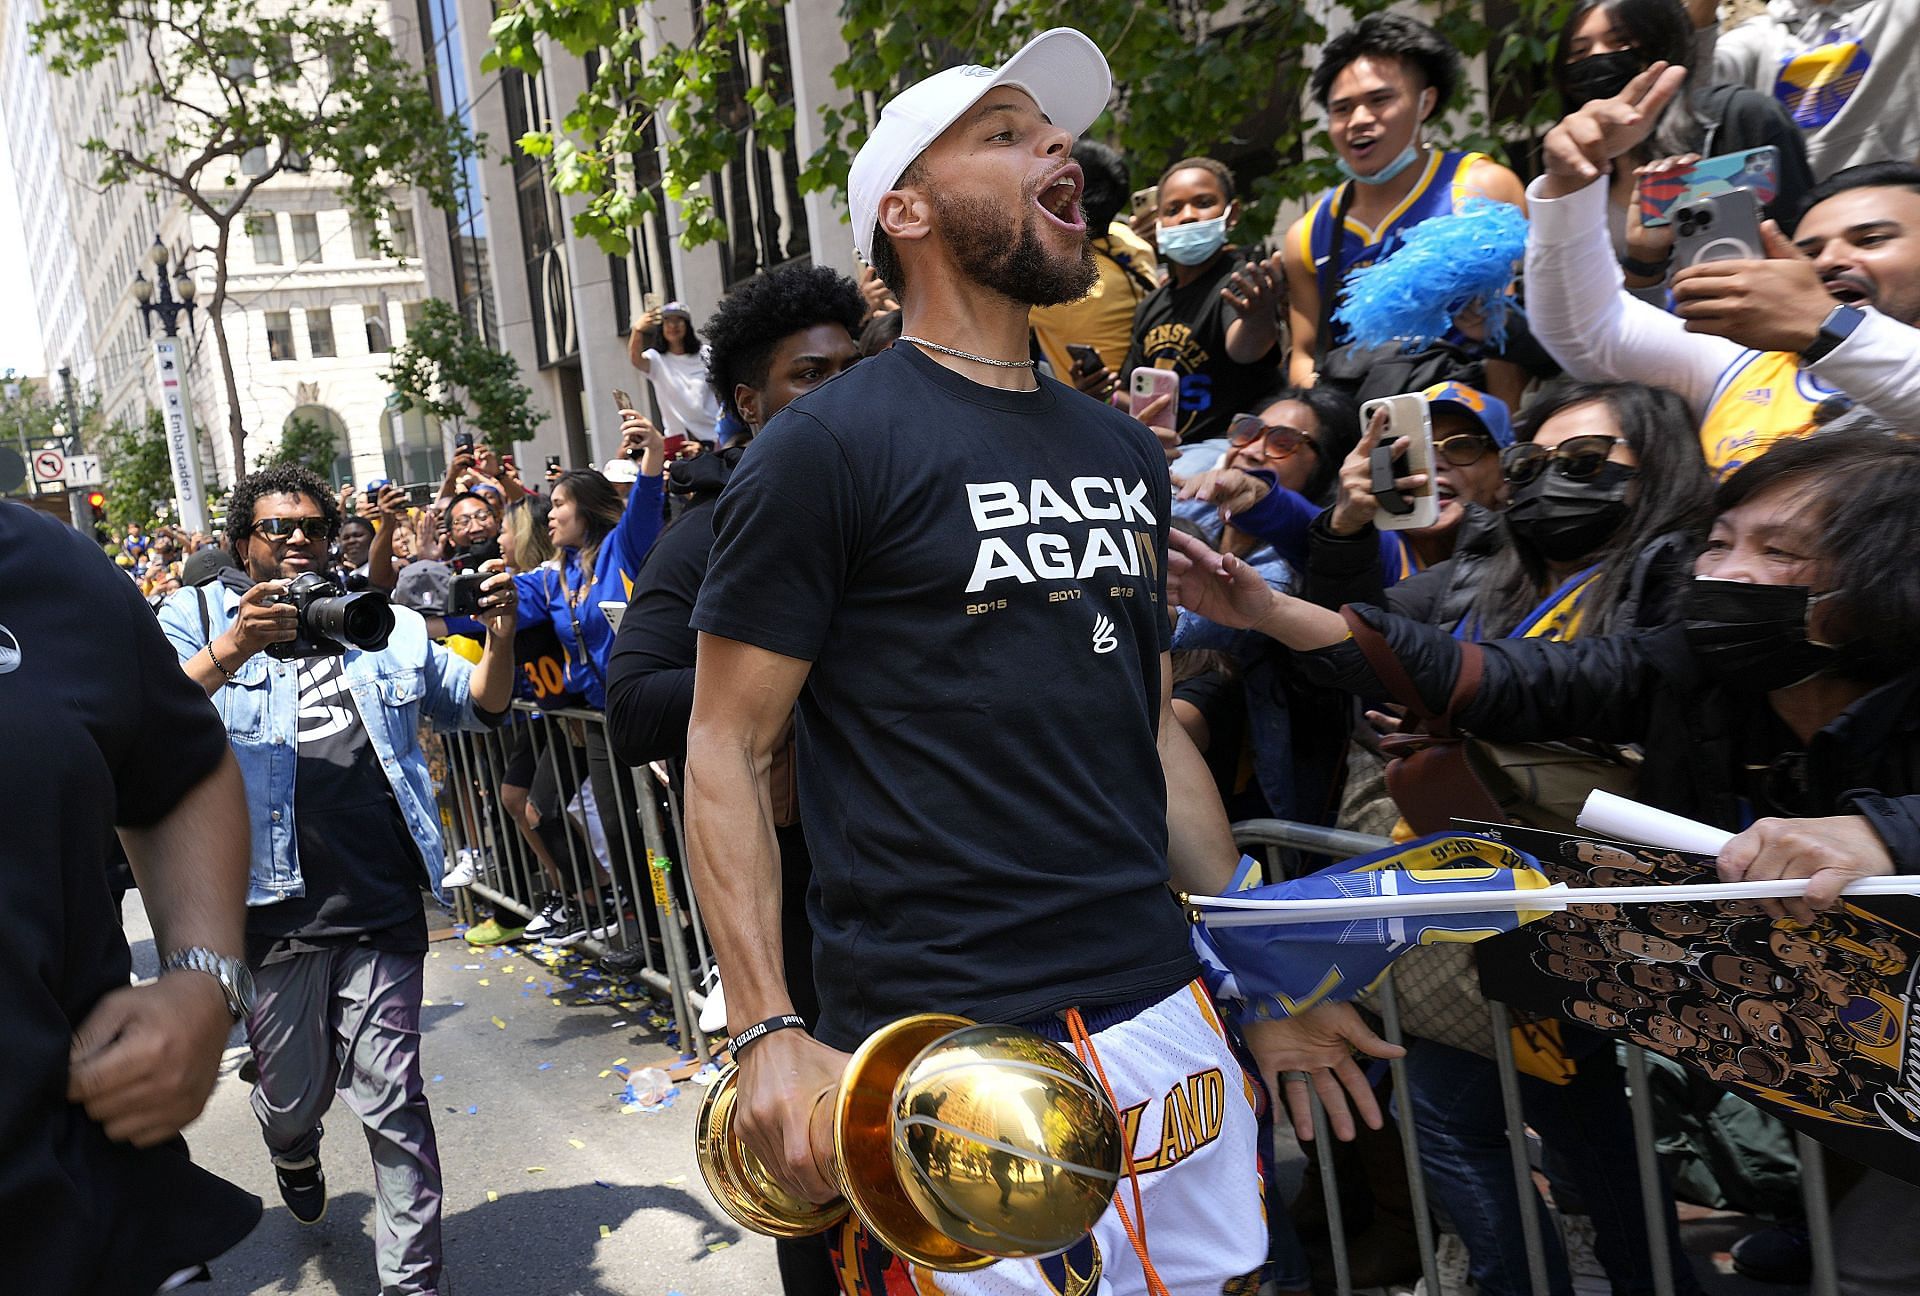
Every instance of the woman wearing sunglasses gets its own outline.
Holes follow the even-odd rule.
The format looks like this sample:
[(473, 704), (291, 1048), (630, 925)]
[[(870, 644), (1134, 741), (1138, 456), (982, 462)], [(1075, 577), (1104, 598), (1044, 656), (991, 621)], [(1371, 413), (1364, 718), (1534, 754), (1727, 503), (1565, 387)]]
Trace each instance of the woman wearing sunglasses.
[[(1330, 545), (1316, 526), (1304, 596), (1324, 608), (1372, 602), (1464, 640), (1536, 638), (1558, 640), (1668, 625), (1676, 616), (1708, 505), (1710, 483), (1686, 405), (1673, 393), (1636, 384), (1587, 383), (1552, 388), (1523, 414), (1513, 443), (1494, 457), (1509, 499), (1505, 511), (1474, 525), (1449, 559), (1386, 588), (1376, 545)], [(1488, 1059), (1424, 1039), (1409, 1039), (1408, 1104), (1421, 1137), (1423, 1168), (1449, 1199), (1480, 1203), (1476, 1210), (1455, 1212), (1477, 1288), (1488, 1296), (1517, 1296), (1531, 1290), (1517, 1197), (1512, 1186), (1496, 1067)], [(1548, 1174), (1587, 1204), (1615, 1290), (1651, 1290), (1632, 1166), (1582, 1154), (1582, 1144), (1630, 1136), (1630, 1114), (1612, 1064), (1611, 1041), (1564, 1032), (1579, 1079), (1564, 1088), (1528, 1078), (1521, 1084), (1527, 1116), (1548, 1147)], [(1568, 1290), (1564, 1256), (1548, 1247), (1552, 1292)], [(1699, 1290), (1682, 1262), (1673, 1275), (1678, 1293)], [(1369, 560), (1342, 568), (1327, 561), (1330, 554)]]
[[(1329, 502), (1341, 465), (1361, 436), (1357, 407), (1347, 395), (1332, 388), (1286, 388), (1262, 403), (1255, 412), (1235, 415), (1228, 425), (1229, 450), (1218, 468), (1176, 480), (1174, 514), (1195, 524), (1210, 542), (1243, 557), (1270, 544), (1267, 539), (1239, 526), (1237, 512), (1255, 505), (1277, 490), (1288, 494), (1287, 508), (1310, 518)], [(1287, 543), (1284, 531), (1278, 550), (1290, 550), (1296, 565), (1306, 557), (1303, 543)]]

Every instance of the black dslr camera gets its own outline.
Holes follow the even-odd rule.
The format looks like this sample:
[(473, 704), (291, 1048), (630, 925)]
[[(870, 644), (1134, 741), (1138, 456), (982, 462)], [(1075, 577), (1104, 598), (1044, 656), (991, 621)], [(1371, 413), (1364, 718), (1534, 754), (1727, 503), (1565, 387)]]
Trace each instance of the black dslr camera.
[(387, 596), (379, 591), (348, 593), (319, 572), (306, 572), (295, 578), (286, 591), (264, 602), (293, 606), (298, 614), (298, 635), (294, 641), (268, 645), (265, 652), (274, 659), (287, 660), (344, 654), (348, 646), (376, 652), (385, 648), (396, 623)]
[(453, 574), (450, 581), (445, 615), (451, 617), (477, 617), (480, 610), (481, 586), (488, 576), (479, 570), (483, 563), (503, 557), (498, 541), (494, 539), (456, 552), (447, 562)]

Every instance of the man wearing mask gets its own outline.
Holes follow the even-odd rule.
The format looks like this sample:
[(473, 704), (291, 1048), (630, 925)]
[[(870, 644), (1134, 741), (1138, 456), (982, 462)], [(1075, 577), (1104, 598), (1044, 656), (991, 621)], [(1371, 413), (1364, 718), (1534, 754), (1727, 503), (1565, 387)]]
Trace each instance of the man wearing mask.
[[(1436, 713), (1451, 706), (1460, 729), (1492, 742), (1589, 740), (1644, 746), (1641, 793), (1663, 808), (1738, 833), (1717, 857), (1722, 880), (1810, 878), (1806, 899), (1771, 902), (1802, 923), (1838, 902), (1842, 888), (1857, 878), (1920, 871), (1920, 678), (1911, 647), (1920, 633), (1920, 578), (1912, 564), (1886, 560), (1920, 546), (1920, 443), (1881, 426), (1788, 440), (1722, 482), (1713, 497), (1714, 520), (1673, 626), (1555, 642), (1534, 637), (1465, 644), (1444, 630), (1362, 606), (1359, 610)], [(1310, 679), (1366, 697), (1386, 693), (1339, 613), (1273, 591), (1244, 565), (1178, 538), (1170, 570), (1181, 604), (1225, 625), (1255, 626), (1291, 649)], [(1920, 1188), (1871, 1171), (1835, 1206), (1835, 1247), (1843, 1292), (1911, 1292), (1920, 1286), (1920, 1262), (1912, 1248), (1886, 1244), (1920, 1227)], [(1920, 1118), (1899, 1104), (1878, 1111), (1885, 1124), (1915, 1137)], [(1470, 655), (1479, 657), (1480, 683), (1462, 699), (1453, 693)]]
[[(1323, 110), (1345, 182), (1326, 194), (1287, 230), (1282, 253), (1288, 297), (1291, 349), (1289, 371), (1292, 383), (1308, 387), (1318, 380), (1326, 355), (1347, 340), (1331, 316), (1350, 273), (1383, 257), (1406, 230), (1432, 217), (1451, 214), (1476, 196), (1524, 206), (1522, 187), (1516, 175), (1483, 154), (1438, 148), (1425, 142), (1427, 124), (1450, 104), (1460, 79), (1460, 54), (1428, 26), (1398, 14), (1372, 14), (1329, 42), (1310, 82), (1310, 91)], [(1511, 405), (1517, 403), (1526, 378), (1517, 365), (1488, 357), (1485, 389)], [(1469, 351), (1479, 345), (1463, 334), (1449, 339)]]
[(294, 465), (259, 469), (235, 484), (227, 506), (234, 558), (241, 565), (211, 587), (182, 590), (164, 605), (159, 618), (186, 674), (214, 699), (241, 767), (253, 827), (245, 947), (258, 995), (246, 1021), (259, 1074), (253, 1097), (283, 1199), (296, 1220), (315, 1224), (327, 1209), (320, 1122), (337, 1094), (366, 1128), (375, 1175), (377, 1276), (386, 1296), (432, 1296), (442, 1288), (440, 1160), (418, 1056), (426, 930), (421, 887), (439, 891), (443, 850), (433, 788), (418, 736), (422, 719), (473, 731), (497, 722), (509, 705), (514, 681), (515, 588), (497, 562), (481, 592), (487, 646), (473, 666), (428, 640), (422, 618), (405, 608), (395, 610), (383, 645), (286, 659), (263, 651), (303, 636), (302, 617), (281, 598), (293, 580), (323, 570), (338, 521), (338, 504), (319, 477)]
[(1227, 429), (1236, 413), (1252, 408), (1275, 387), (1281, 355), (1278, 338), (1284, 291), (1278, 258), (1254, 262), (1226, 242), (1241, 213), (1232, 172), (1222, 163), (1206, 156), (1177, 161), (1160, 177), (1157, 243), (1171, 270), (1170, 278), (1142, 302), (1132, 323), (1132, 344), (1120, 371), (1123, 383), (1136, 367), (1169, 369), (1181, 376), (1176, 427), (1183, 450), (1174, 470), (1183, 474), (1214, 468), (1227, 451)]
[[(1099, 278), (1085, 296), (1074, 302), (1034, 308), (1030, 317), (1032, 330), (1055, 376), (1097, 396), (1107, 395), (1113, 382), (1109, 367), (1124, 358), (1130, 346), (1134, 316), (1141, 301), (1158, 287), (1155, 251), (1120, 218), (1130, 197), (1127, 164), (1117, 151), (1096, 141), (1079, 140), (1072, 153), (1087, 175), (1082, 201)], [(1080, 362), (1068, 348), (1070, 344), (1094, 349), (1098, 361)]]
[[(697, 635), (690, 622), (714, 542), (713, 514), (721, 491), (754, 435), (790, 401), (849, 368), (861, 358), (854, 338), (865, 309), (856, 284), (825, 267), (787, 267), (750, 281), (726, 297), (704, 330), (710, 353), (710, 376), (721, 405), (747, 432), (720, 451), (678, 461), (669, 470), (669, 492), (685, 506), (656, 542), (638, 576), (607, 664), (607, 717), (613, 754), (629, 766), (684, 758), (693, 705)], [(792, 747), (787, 745), (776, 780), (776, 828), (781, 870), (781, 928), (786, 980), (797, 1014), (811, 1024), (817, 1019), (811, 927), (805, 910), (812, 869), (791, 793)], [(837, 1290), (824, 1236), (777, 1240), (776, 1251), (785, 1296), (834, 1296)], [(641, 965), (644, 956), (637, 950), (612, 954), (601, 962), (611, 971), (627, 973)]]
[(1814, 187), (1791, 239), (1770, 222), (1763, 226), (1765, 258), (1715, 261), (1683, 268), (1672, 276), (1673, 315), (1627, 294), (1608, 242), (1605, 177), (1611, 166), (1645, 140), (1685, 81), (1685, 70), (1657, 62), (1633, 79), (1619, 97), (1589, 102), (1548, 132), (1544, 173), (1528, 189), (1532, 210), (1525, 274), (1532, 333), (1572, 376), (1585, 380), (1632, 380), (1669, 388), (1682, 396), (1700, 419), (1700, 438), (1709, 469), (1722, 476), (1756, 457), (1781, 437), (1803, 433), (1859, 407), (1901, 427), (1920, 426), (1920, 218), (1920, 167), (1893, 162), (1847, 168)]

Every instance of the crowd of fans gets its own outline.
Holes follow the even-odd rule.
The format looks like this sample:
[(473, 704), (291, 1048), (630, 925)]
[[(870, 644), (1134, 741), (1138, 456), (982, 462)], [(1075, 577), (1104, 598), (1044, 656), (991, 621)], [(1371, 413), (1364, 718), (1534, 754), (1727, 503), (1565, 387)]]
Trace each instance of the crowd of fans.
[[(1700, 0), (1596, 0), (1578, 5), (1552, 43), (1564, 109), (1529, 182), (1489, 155), (1445, 147), (1437, 123), (1458, 98), (1462, 58), (1430, 28), (1402, 16), (1372, 15), (1330, 41), (1310, 81), (1345, 180), (1313, 202), (1270, 248), (1243, 221), (1242, 185), (1221, 160), (1187, 156), (1148, 178), (1099, 141), (1075, 145), (1096, 281), (1083, 299), (1033, 311), (1032, 352), (1053, 378), (1155, 424), (1174, 483), (1174, 713), (1204, 755), (1229, 814), (1407, 834), (1420, 812), (1381, 796), (1382, 740), (1405, 723), (1388, 684), (1356, 656), (1338, 608), (1358, 606), (1438, 714), (1471, 656), (1482, 680), (1462, 719), (1475, 732), (1520, 742), (1579, 742), (1596, 762), (1638, 770), (1642, 796), (1736, 831), (1766, 816), (1834, 826), (1826, 849), (1920, 869), (1920, 820), (1907, 750), (1920, 587), (1902, 570), (1920, 479), (1920, 115), (1909, 61), (1920, 27), (1896, 0), (1787, 0), (1723, 33)], [(606, 465), (525, 478), (511, 455), (463, 437), (433, 493), (382, 482), (340, 490), (291, 474), (279, 486), (309, 496), (342, 588), (385, 590), (460, 656), (479, 661), (489, 627), (449, 605), (455, 577), (498, 562), (514, 576), (514, 697), (537, 708), (605, 712), (563, 751), (510, 719), (495, 792), (548, 888), (525, 907), (491, 909), (465, 936), (472, 943), (614, 937), (593, 915), (653, 903), (615, 882), (640, 830), (620, 768), (685, 757), (697, 642), (690, 621), (714, 540), (712, 508), (751, 441), (791, 401), (900, 340), (900, 306), (879, 274), (788, 267), (739, 287), (699, 329), (683, 303), (650, 306), (629, 345), (665, 424), (623, 408), (620, 454)], [(1421, 1127), (1426, 1173), (1486, 1296), (1529, 1290), (1521, 1228), (1490, 1058), (1415, 1038), (1399, 1117)], [(1391, 256), (1409, 229), (1483, 200), (1525, 207), (1531, 223), (1508, 326), (1495, 341), (1482, 302), (1451, 302), (1452, 329), (1415, 347), (1361, 345), (1335, 315), (1361, 270)], [(1610, 1039), (1564, 1026), (1578, 1085), (1528, 1084), (1526, 1115), (1543, 1136), (1556, 1200), (1584, 1203), (1593, 1250), (1617, 1294), (1652, 1290), (1624, 1097)], [(1777, 175), (1754, 256), (1678, 265), (1673, 228), (1642, 223), (1640, 189), (1678, 164), (1768, 147)], [(1362, 401), (1417, 391), (1433, 426), (1433, 472), (1397, 477), (1397, 491), (1436, 490), (1436, 520), (1415, 530), (1380, 530), (1382, 419), (1362, 424)], [(232, 558), (225, 538), (130, 528), (115, 558), (155, 603), (188, 600)], [(789, 976), (799, 1014), (812, 1017), (803, 813), (775, 775)], [(1789, 1218), (1735, 1249), (1752, 1276), (1791, 1281), (1806, 1272), (1805, 1229)], [(1282, 1293), (1310, 1287), (1308, 1252), (1275, 1201), (1271, 1282)], [(1409, 1234), (1355, 1252), (1358, 1286), (1409, 1278)], [(780, 1244), (788, 1292), (836, 1291), (819, 1246)], [(1142, 367), (1178, 376), (1171, 412), (1133, 401), (1129, 379)], [(1701, 594), (1707, 577), (1799, 593), (1778, 607)], [(448, 888), (496, 876), (502, 861), (478, 849), (453, 862)], [(1570, 1290), (1569, 1250), (1548, 1232), (1551, 1290)], [(1674, 1291), (1699, 1290), (1683, 1251), (1671, 1248)], [(641, 947), (611, 954), (612, 969), (632, 972), (651, 956)], [(234, 546), (253, 519), (228, 518)]]

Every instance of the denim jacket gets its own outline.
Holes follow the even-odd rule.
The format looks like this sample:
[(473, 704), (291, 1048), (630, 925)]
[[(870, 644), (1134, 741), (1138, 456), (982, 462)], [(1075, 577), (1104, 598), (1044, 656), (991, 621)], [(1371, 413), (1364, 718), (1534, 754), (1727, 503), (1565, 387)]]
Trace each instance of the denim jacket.
[[(395, 605), (395, 627), (386, 649), (376, 652), (348, 649), (343, 668), (375, 755), (388, 778), (404, 820), (425, 861), (434, 892), (439, 896), (443, 865), (439, 811), (418, 733), (422, 714), (442, 728), (479, 730), (488, 723), (474, 708), (469, 690), (472, 665), (429, 640), (420, 615)], [(276, 660), (261, 652), (248, 659), (211, 698), (220, 711), (246, 787), (251, 823), (251, 867), (247, 904), (266, 905), (304, 894), (294, 823), (298, 695), (297, 663)], [(206, 646), (208, 634), (202, 630), (202, 593), (211, 635), (217, 638), (235, 621), (240, 595), (217, 582), (202, 589), (185, 588), (168, 597), (159, 612), (161, 625), (183, 663)]]

